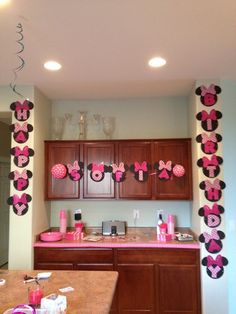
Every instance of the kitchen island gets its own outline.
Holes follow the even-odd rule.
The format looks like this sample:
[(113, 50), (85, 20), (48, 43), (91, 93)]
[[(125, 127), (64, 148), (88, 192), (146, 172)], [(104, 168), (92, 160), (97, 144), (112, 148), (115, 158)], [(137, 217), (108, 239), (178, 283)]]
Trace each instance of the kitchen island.
[[(76, 272), (68, 271), (52, 271), (51, 276), (47, 279), (39, 281), (44, 293), (44, 296), (54, 293), (67, 296), (67, 309), (66, 313), (71, 314), (107, 314), (109, 313), (118, 276), (118, 273), (114, 271), (106, 272), (102, 271), (98, 272), (92, 271), (80, 271)], [(5, 271), (1, 271), (0, 278), (4, 279), (6, 283), (0, 286), (0, 313), (4, 313), (5, 310), (12, 308), (20, 304), (28, 304), (28, 288), (36, 283), (24, 283), (24, 275), (35, 277), (39, 271), (15, 271), (7, 270)], [(74, 291), (65, 293), (59, 292), (59, 288), (70, 287), (74, 288)]]
[(118, 284), (110, 313), (116, 314), (131, 313), (168, 314), (172, 313), (179, 314), (201, 314), (200, 269), (200, 247), (198, 241), (194, 240), (189, 242), (181, 242), (174, 240), (163, 242), (157, 240), (155, 228), (128, 228), (126, 235), (113, 237), (109, 236), (103, 237), (97, 229), (97, 234), (89, 234), (90, 237), (97, 237), (99, 241), (77, 240), (64, 240), (56, 242), (44, 242), (37, 240), (34, 245), (34, 269), (46, 269), (95, 270), (116, 271), (119, 273)]

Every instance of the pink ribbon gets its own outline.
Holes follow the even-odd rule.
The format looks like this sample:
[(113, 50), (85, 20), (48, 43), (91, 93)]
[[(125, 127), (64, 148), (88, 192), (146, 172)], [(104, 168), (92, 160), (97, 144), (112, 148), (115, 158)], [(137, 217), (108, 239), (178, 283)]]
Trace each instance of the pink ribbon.
[(213, 84), (211, 84), (208, 88), (203, 85), (199, 88), (201, 88), (201, 96), (205, 96), (207, 94), (211, 94), (215, 95), (216, 93), (215, 89), (215, 85)]
[(211, 209), (208, 205), (205, 205), (203, 206), (204, 210), (204, 216), (207, 216), (211, 214), (219, 215), (220, 213), (219, 209), (218, 204), (215, 203), (212, 207)]
[(27, 181), (28, 178), (26, 169), (21, 172), (21, 173), (16, 170), (14, 172), (14, 180), (18, 180), (19, 178), (26, 179)]
[(172, 162), (171, 161), (167, 161), (165, 164), (164, 161), (160, 160), (159, 163), (159, 170), (165, 169), (169, 171), (171, 171), (172, 167)]
[(23, 193), (20, 198), (18, 195), (14, 194), (13, 197), (13, 205), (15, 205), (19, 203), (27, 204), (26, 193)]
[(217, 120), (216, 112), (215, 109), (213, 109), (209, 112), (211, 113), (207, 113), (204, 109), (202, 112), (202, 116), (201, 120), (204, 121), (209, 119), (212, 120)]
[(116, 164), (112, 164), (113, 171), (111, 172), (116, 173), (117, 171), (124, 172), (125, 172), (124, 164), (125, 163), (121, 162), (118, 167)]
[(213, 141), (211, 142), (217, 143), (216, 133), (214, 132), (212, 132), (209, 136), (205, 133), (202, 133), (202, 144), (204, 144), (208, 142), (209, 141)]
[(22, 105), (18, 100), (16, 103), (15, 109), (16, 111), (23, 110), (29, 110), (29, 107), (28, 102), (29, 101), (25, 100)]
[(206, 168), (209, 166), (213, 166), (211, 165), (218, 166), (219, 164), (217, 158), (217, 156), (215, 155), (213, 155), (210, 160), (206, 157), (204, 156), (202, 159), (203, 163), (203, 167)]
[(213, 257), (209, 255), (207, 258), (207, 267), (214, 266), (224, 267), (223, 266), (222, 257), (221, 255), (217, 255), (216, 259), (215, 260), (212, 258)]
[(14, 126), (14, 133), (18, 133), (19, 131), (28, 132), (28, 123), (26, 122), (25, 121), (22, 125), (18, 123), (15, 123)]
[(21, 150), (19, 147), (15, 147), (15, 156), (21, 156), (19, 155), (29, 156), (29, 148), (30, 147), (26, 146)]
[(92, 165), (92, 171), (97, 171), (104, 172), (104, 164), (100, 164), (98, 165), (94, 163)]
[(137, 162), (134, 163), (135, 167), (134, 171), (137, 172), (141, 170), (142, 171), (147, 171), (147, 162), (145, 161), (143, 161), (141, 165)]
[(206, 232), (203, 233), (204, 239), (205, 239), (205, 243), (209, 243), (210, 240), (220, 240), (220, 236), (219, 238), (218, 233), (216, 229), (213, 229), (211, 232), (211, 234), (209, 234)]
[(73, 165), (71, 164), (67, 164), (68, 172), (70, 173), (74, 170), (78, 170), (76, 171), (80, 170), (80, 167), (77, 160), (75, 161), (74, 161)]
[(221, 190), (220, 184), (220, 180), (219, 179), (215, 179), (213, 182), (213, 183), (208, 180), (205, 180), (205, 190), (208, 191), (212, 189)]

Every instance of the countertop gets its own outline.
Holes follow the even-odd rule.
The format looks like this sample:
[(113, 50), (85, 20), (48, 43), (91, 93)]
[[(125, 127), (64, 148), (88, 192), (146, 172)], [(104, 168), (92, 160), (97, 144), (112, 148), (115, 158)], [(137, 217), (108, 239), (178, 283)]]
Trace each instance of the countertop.
[[(52, 271), (52, 275), (47, 280), (40, 280), (40, 284), (43, 290), (45, 296), (53, 293), (67, 296), (67, 309), (66, 313), (73, 314), (107, 314), (109, 313), (118, 277), (118, 273), (114, 271), (63, 271)], [(12, 308), (20, 304), (28, 304), (28, 288), (36, 283), (24, 283), (23, 280), (25, 273), (29, 276), (36, 276), (39, 271), (23, 271), (5, 270), (0, 272), (0, 278), (7, 280), (5, 284), (0, 286), (0, 313), (4, 313), (5, 310)], [(59, 292), (58, 288), (64, 288), (69, 286), (74, 288), (74, 291), (63, 293)]]
[[(40, 240), (38, 235), (33, 247), (48, 247), (87, 248), (85, 247), (92, 248), (174, 248), (199, 249), (200, 247), (199, 242), (195, 239), (192, 241), (187, 241), (181, 242), (177, 240), (163, 241), (157, 240), (156, 229), (157, 228), (138, 227), (134, 228), (127, 228), (126, 236), (101, 236), (101, 229), (95, 228), (86, 230), (86, 236), (91, 238), (95, 241), (84, 240), (86, 239), (74, 240), (70, 240), (62, 239), (61, 241), (53, 242), (44, 242)], [(190, 229), (182, 228), (178, 228), (177, 232), (193, 234)], [(50, 230), (55, 232), (55, 228)]]

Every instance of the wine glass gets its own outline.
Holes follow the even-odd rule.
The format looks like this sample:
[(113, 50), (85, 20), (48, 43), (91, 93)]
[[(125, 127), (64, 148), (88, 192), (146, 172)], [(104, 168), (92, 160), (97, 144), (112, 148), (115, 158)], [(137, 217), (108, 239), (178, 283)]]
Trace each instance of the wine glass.
[(112, 137), (112, 135), (115, 129), (115, 117), (104, 117), (102, 118), (103, 126), (103, 131), (105, 134), (107, 139), (111, 139)]
[(87, 111), (78, 111), (79, 113), (79, 123), (78, 121), (79, 127), (79, 139), (84, 139), (86, 138), (86, 134), (87, 120)]

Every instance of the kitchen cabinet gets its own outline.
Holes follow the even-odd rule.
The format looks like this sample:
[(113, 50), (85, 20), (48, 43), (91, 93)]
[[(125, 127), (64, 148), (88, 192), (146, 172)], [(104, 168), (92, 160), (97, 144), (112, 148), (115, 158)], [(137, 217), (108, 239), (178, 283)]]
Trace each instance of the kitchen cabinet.
[[(151, 169), (147, 169), (146, 173), (148, 178), (145, 181), (145, 175), (141, 169), (140, 171), (144, 181), (138, 181), (135, 177), (134, 172), (128, 171), (126, 173), (126, 177), (124, 181), (118, 184), (119, 196), (120, 199), (152, 199), (152, 179), (150, 175), (151, 173)], [(132, 141), (126, 141), (118, 143), (118, 165), (122, 162), (130, 166), (137, 162), (139, 167), (142, 167), (142, 163), (145, 162), (151, 165), (151, 141)]]
[(80, 192), (79, 181), (73, 181), (67, 176), (63, 179), (55, 179), (51, 174), (51, 170), (54, 165), (58, 164), (62, 164), (66, 165), (69, 163), (73, 163), (74, 161), (79, 159), (80, 147), (77, 142), (69, 141), (65, 142), (61, 141), (46, 141), (45, 144), (45, 195), (46, 199), (75, 199), (79, 198)]
[[(45, 170), (46, 186), (45, 190), (46, 199), (125, 199), (148, 200), (188, 200), (192, 199), (192, 172), (191, 149), (191, 139), (153, 139), (151, 140), (113, 140), (81, 141), (45, 141)], [(84, 175), (80, 181), (73, 181), (67, 176), (63, 179), (54, 179), (51, 174), (51, 170), (52, 166), (58, 163), (66, 164), (68, 163), (73, 164), (75, 160), (83, 162), (84, 166)], [(172, 165), (179, 164), (185, 168), (185, 174), (181, 177), (171, 176), (170, 180), (160, 180), (154, 165), (161, 160), (164, 162), (171, 161)], [(126, 172), (125, 180), (120, 182), (115, 182), (112, 177), (112, 173), (105, 170), (114, 163), (118, 166), (122, 163), (126, 164), (129, 168)], [(146, 174), (140, 172), (143, 176), (137, 178), (137, 175), (129, 169), (136, 162), (141, 167), (145, 161), (152, 168), (147, 170)], [(92, 170), (93, 166), (98, 167), (104, 165), (105, 171), (103, 174)]]
[(181, 177), (177, 177), (173, 176), (170, 180), (162, 181), (157, 176), (153, 176), (153, 199), (174, 200), (184, 200), (192, 199), (192, 171), (191, 148), (191, 143), (190, 139), (166, 139), (162, 140), (154, 141), (153, 146), (152, 154), (153, 153), (152, 159), (154, 163), (162, 159), (166, 163), (167, 161), (171, 161), (172, 165), (179, 164), (183, 166), (185, 170), (185, 175)]
[(111, 199), (115, 198), (115, 193), (114, 182), (112, 178), (110, 173), (106, 172), (102, 174), (98, 170), (98, 176), (103, 174), (104, 178), (100, 181), (95, 181), (100, 178), (94, 176), (95, 180), (90, 176), (92, 171), (87, 169), (87, 166), (93, 164), (91, 163), (96, 163), (97, 167), (101, 164), (108, 166), (115, 162), (115, 144), (109, 140), (105, 142), (87, 142), (83, 144), (83, 159), (85, 166), (84, 172), (83, 191), (83, 198), (88, 199)]
[(118, 283), (111, 313), (116, 314), (132, 313), (171, 314), (201, 314), (200, 271), (200, 254), (199, 249), (168, 248), (72, 248), (34, 247), (34, 269), (43, 270), (61, 269), (86, 270), (117, 270), (119, 274)]

